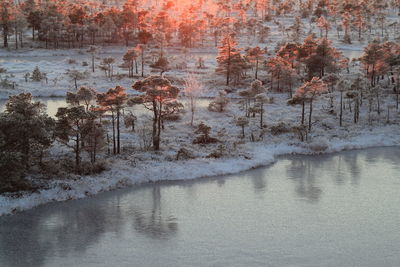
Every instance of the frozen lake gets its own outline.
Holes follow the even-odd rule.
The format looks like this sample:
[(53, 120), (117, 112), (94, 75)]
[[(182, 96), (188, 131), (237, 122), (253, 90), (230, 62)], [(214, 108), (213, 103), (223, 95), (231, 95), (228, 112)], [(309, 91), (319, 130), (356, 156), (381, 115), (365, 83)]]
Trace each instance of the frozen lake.
[(393, 147), (344, 152), (330, 155), (284, 157), (272, 166), (256, 169), (235, 175), (186, 181), (151, 183), (127, 189), (104, 193), (92, 198), (49, 204), (11, 216), (0, 217), (0, 266), (207, 266), (398, 266), (400, 259), (399, 249), (400, 239), (400, 147)]

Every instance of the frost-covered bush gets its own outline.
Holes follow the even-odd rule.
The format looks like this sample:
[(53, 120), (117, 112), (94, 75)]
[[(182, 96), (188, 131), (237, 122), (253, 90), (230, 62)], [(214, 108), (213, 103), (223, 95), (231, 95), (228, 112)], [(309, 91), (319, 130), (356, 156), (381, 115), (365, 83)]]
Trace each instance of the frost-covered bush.
[(211, 127), (201, 122), (198, 126), (196, 132), (195, 130), (195, 134), (199, 134), (199, 136), (197, 136), (193, 142), (193, 144), (207, 144), (214, 143), (218, 142), (218, 139), (214, 138), (209, 136), (210, 130), (211, 132)]
[(3, 78), (5, 79), (0, 79), (0, 87), (6, 89), (15, 89), (15, 82), (12, 81), (7, 78)]
[(137, 120), (137, 117), (131, 112), (130, 112), (124, 115), (124, 124), (126, 128), (131, 128), (131, 131), (134, 132), (135, 132), (135, 124)]
[(183, 61), (178, 61), (180, 62), (176, 62), (175, 65), (175, 69), (180, 70), (186, 69), (187, 67), (187, 63)]
[(32, 73), (30, 77), (31, 80), (36, 81), (37, 81), (37, 82), (42, 80), (43, 78), (44, 80), (44, 74), (40, 71), (38, 66), (36, 66)]
[(293, 131), (298, 137), (302, 142), (306, 140), (307, 140), (308, 136), (308, 132), (306, 127), (305, 125), (302, 125), (298, 126), (294, 126), (292, 129)]
[(165, 121), (179, 121), (181, 118), (180, 114), (168, 114), (164, 116), (163, 119)]
[(197, 63), (196, 62), (196, 67), (199, 69), (206, 69), (207, 67), (205, 66), (205, 62), (203, 58), (201, 57), (199, 57)]
[(75, 59), (68, 59), (67, 62), (69, 64), (76, 64), (77, 63)]
[(221, 145), (218, 145), (217, 149), (208, 155), (207, 154), (207, 158), (219, 158), (223, 157), (226, 153), (226, 148), (223, 144), (219, 144)]
[(347, 44), (351, 44), (352, 42), (351, 43), (351, 39), (350, 35), (346, 34), (348, 35), (344, 35), (343, 40), (343, 42)]
[(140, 148), (145, 151), (150, 149), (152, 146), (152, 128), (150, 124), (148, 123), (143, 123), (138, 126), (137, 132), (139, 140)]
[(107, 170), (107, 166), (105, 161), (103, 161), (99, 160), (101, 161), (97, 161), (94, 163), (86, 162), (86, 161), (81, 164), (81, 174), (86, 175), (97, 174)]
[(211, 101), (208, 107), (208, 110), (214, 112), (223, 112), (229, 102), (229, 100), (226, 96), (226, 91), (222, 90), (219, 93), (219, 95)]
[(191, 159), (195, 158), (192, 152), (185, 148), (180, 148), (177, 153), (176, 158), (176, 160), (184, 160)]
[(242, 136), (243, 139), (245, 136), (245, 130), (244, 132), (245, 126), (247, 126), (249, 124), (249, 120), (245, 117), (240, 117), (235, 120), (236, 127), (237, 126), (241, 127), (242, 131), (241, 130)]
[(274, 125), (270, 126), (270, 130), (272, 135), (278, 135), (291, 132), (293, 131), (293, 128), (286, 124), (282, 122), (281, 122), (276, 125)]

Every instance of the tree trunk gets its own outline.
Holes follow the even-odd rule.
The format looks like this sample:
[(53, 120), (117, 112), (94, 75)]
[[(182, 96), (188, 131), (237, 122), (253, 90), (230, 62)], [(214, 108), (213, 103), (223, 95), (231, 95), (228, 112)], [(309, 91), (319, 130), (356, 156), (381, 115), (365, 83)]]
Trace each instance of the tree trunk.
[(95, 57), (93, 53), (92, 56), (92, 72), (95, 72), (95, 68), (94, 61)]
[(380, 100), (379, 93), (376, 94), (377, 100), (377, 106), (378, 110), (377, 108), (377, 113), (379, 116), (381, 112), (380, 107)]
[(256, 81), (258, 78), (258, 59), (257, 57), (256, 61), (255, 76)]
[(17, 29), (14, 29), (15, 33), (15, 48), (18, 49), (18, 33)]
[(157, 105), (156, 101), (153, 100), (153, 114), (154, 112), (153, 125), (152, 137), (153, 141), (153, 147), (155, 150), (159, 150), (159, 142), (157, 139), (158, 135), (157, 133), (159, 118), (158, 112)]
[(19, 33), (20, 47), (23, 48), (23, 33), (21, 32)]
[(118, 108), (117, 113), (117, 154), (120, 154), (120, 111)]
[(157, 150), (159, 150), (160, 142), (160, 138), (162, 123), (163, 123), (162, 118), (162, 112), (161, 114), (162, 108), (162, 102), (160, 102), (159, 107), (158, 117), (157, 128), (157, 137), (156, 142), (157, 140), (156, 149)]
[(194, 104), (194, 97), (192, 96), (190, 97), (191, 113), (191, 126), (193, 126), (194, 116), (195, 109)]
[(302, 104), (302, 114), (301, 121), (301, 125), (304, 125), (305, 117), (305, 102), (303, 99)]
[(116, 145), (115, 130), (115, 120), (114, 111), (112, 111), (112, 129), (113, 137), (112, 135), (113, 141), (113, 153), (115, 156), (116, 152)]
[(229, 85), (230, 75), (231, 65), (230, 67), (231, 63), (231, 48), (229, 45), (228, 50), (227, 66), (226, 84), (227, 86)]
[(141, 56), (141, 77), (144, 77), (144, 51), (142, 51)]
[(79, 173), (80, 165), (80, 149), (79, 145), (80, 141), (79, 134), (78, 132), (76, 135), (75, 153), (75, 164), (76, 172)]
[(6, 22), (3, 25), (3, 36), (4, 48), (8, 48), (8, 26)]
[(340, 113), (339, 118), (340, 122), (340, 126), (342, 126), (342, 122), (343, 110), (343, 91), (340, 91)]
[(308, 128), (309, 132), (311, 131), (312, 121), (312, 112), (313, 108), (312, 103), (313, 103), (313, 99), (311, 97), (310, 101), (309, 112), (309, 123)]

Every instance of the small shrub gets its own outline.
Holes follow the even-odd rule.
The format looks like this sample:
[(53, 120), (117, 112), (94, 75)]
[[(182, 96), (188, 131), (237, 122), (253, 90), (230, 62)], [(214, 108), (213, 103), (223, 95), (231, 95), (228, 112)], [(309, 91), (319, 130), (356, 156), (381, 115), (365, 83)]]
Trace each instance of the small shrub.
[(271, 134), (274, 135), (278, 135), (291, 132), (294, 130), (291, 127), (286, 124), (282, 122), (280, 122), (280, 123), (276, 125), (272, 125), (270, 128)]
[(169, 114), (165, 116), (164, 115), (163, 120), (168, 121), (179, 121), (181, 118), (180, 114)]
[(94, 163), (93, 164), (89, 162), (82, 162), (81, 167), (81, 174), (84, 175), (98, 174), (106, 170), (107, 169), (105, 161), (98, 161)]
[(36, 66), (32, 73), (30, 77), (31, 80), (39, 82), (40, 81), (45, 78), (43, 74), (39, 69), (37, 66)]
[(221, 145), (218, 145), (217, 149), (211, 153), (207, 156), (205, 157), (208, 158), (219, 158), (223, 157), (226, 153), (226, 147), (224, 145), (220, 144)]
[(88, 66), (88, 62), (84, 61), (82, 62), (82, 66)]
[(184, 160), (196, 158), (194, 157), (192, 152), (185, 148), (180, 148), (182, 149), (179, 149), (176, 156), (176, 160), (180, 160), (182, 159)]
[(202, 122), (201, 122), (195, 132), (195, 134), (199, 134), (201, 135), (197, 136), (193, 142), (193, 144), (206, 144), (217, 143), (219, 140), (215, 138), (209, 136), (210, 130), (211, 132), (211, 127), (210, 127)]
[(69, 64), (76, 64), (77, 63), (75, 59), (68, 59), (67, 62)]
[(16, 83), (6, 78), (2, 79), (0, 79), (0, 87), (6, 89), (15, 89)]
[(343, 40), (343, 42), (347, 44), (351, 44), (352, 43), (351, 40), (350, 35), (344, 35)]
[(306, 140), (307, 140), (308, 136), (308, 132), (306, 126), (304, 125), (299, 125), (301, 126), (296, 126), (292, 127), (292, 130), (298, 137), (302, 142)]
[(137, 131), (138, 134), (139, 142), (141, 149), (147, 151), (148, 149), (149, 151), (152, 146), (152, 129), (151, 125), (147, 124), (140, 124)]
[(211, 101), (208, 107), (208, 110), (214, 112), (223, 112), (229, 102), (229, 100), (226, 96), (226, 91), (222, 90), (219, 92), (219, 96), (218, 96)]

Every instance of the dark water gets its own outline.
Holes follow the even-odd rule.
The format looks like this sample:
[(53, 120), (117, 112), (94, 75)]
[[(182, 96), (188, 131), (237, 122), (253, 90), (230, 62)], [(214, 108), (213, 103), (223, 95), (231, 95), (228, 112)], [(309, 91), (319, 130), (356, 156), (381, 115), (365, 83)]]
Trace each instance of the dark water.
[(11, 216), (0, 217), (0, 266), (399, 266), (400, 262), (400, 148), (379, 148), (357, 151), (349, 151), (331, 155), (313, 156), (294, 156), (281, 159), (272, 166), (253, 170), (235, 175), (191, 181), (153, 183), (128, 189), (105, 193), (89, 199), (50, 204)]

